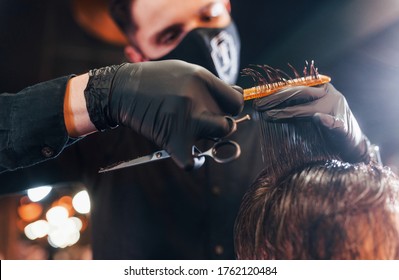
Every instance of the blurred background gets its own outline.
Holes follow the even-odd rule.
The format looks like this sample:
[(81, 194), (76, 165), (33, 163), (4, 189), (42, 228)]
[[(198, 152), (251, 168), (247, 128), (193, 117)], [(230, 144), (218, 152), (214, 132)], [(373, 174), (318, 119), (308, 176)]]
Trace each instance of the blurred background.
[[(362, 129), (372, 142), (380, 146), (383, 163), (397, 172), (399, 167), (399, 0), (338, 0), (334, 1), (286, 0), (275, 1), (259, 0), (231, 0), (233, 17), (238, 27), (242, 42), (241, 68), (253, 64), (265, 64), (286, 70), (288, 62), (300, 70), (306, 60), (315, 60), (319, 72), (331, 76), (333, 85), (345, 95)], [(107, 0), (1, 0), (0, 5), (0, 92), (16, 92), (27, 86), (46, 80), (72, 73), (79, 74), (97, 67), (125, 62), (121, 43), (123, 40), (108, 22), (95, 17), (103, 13)], [(30, 195), (26, 192), (0, 197), (0, 258), (13, 259), (90, 259), (90, 199), (83, 185), (70, 183), (65, 187), (53, 189), (49, 186), (33, 190)], [(238, 83), (247, 87), (247, 80), (241, 77)], [(34, 186), (22, 185), (19, 189), (28, 189)], [(16, 179), (12, 184), (25, 184)], [(92, 15), (86, 13), (88, 7), (93, 11)], [(0, 181), (1, 185), (8, 178), (4, 176)]]

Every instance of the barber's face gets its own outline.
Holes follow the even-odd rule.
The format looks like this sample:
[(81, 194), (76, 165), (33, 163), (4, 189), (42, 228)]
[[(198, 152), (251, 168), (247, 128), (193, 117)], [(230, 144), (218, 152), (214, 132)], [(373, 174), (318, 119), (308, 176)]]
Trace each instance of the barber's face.
[(129, 45), (125, 50), (127, 56), (129, 60), (134, 62), (152, 59), (156, 59), (165, 55), (175, 48), (181, 41), (187, 33), (196, 28), (202, 27), (209, 28), (214, 28), (225, 27), (231, 22), (230, 11), (230, 4), (229, 0), (197, 0), (193, 1), (185, 0), (134, 0), (131, 10), (133, 17), (137, 27), (135, 34), (128, 34), (129, 39), (134, 41), (138, 48), (138, 50)]

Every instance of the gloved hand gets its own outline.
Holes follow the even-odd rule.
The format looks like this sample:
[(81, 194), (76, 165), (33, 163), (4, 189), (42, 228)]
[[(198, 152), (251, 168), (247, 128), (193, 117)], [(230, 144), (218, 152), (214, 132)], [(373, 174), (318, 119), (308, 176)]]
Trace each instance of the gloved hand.
[(302, 86), (289, 88), (281, 91), (274, 94), (254, 101), (254, 106), (257, 111), (262, 111), (268, 120), (275, 121), (285, 121), (290, 119), (311, 118), (315, 123), (319, 125), (323, 133), (327, 134), (327, 138), (334, 149), (339, 153), (343, 160), (354, 163), (359, 162), (369, 162), (369, 158), (368, 149), (370, 144), (368, 139), (362, 132), (346, 101), (345, 97), (329, 83), (316, 87), (306, 87)]
[(93, 70), (89, 72), (89, 81), (85, 93), (88, 111), (91, 120), (98, 130), (102, 130), (119, 125), (129, 127), (166, 150), (181, 168), (190, 169), (195, 165), (191, 152), (193, 143), (196, 139), (211, 137), (224, 137), (232, 131), (232, 124), (223, 116), (228, 115), (235, 115), (241, 112), (243, 105), (242, 89), (237, 87), (231, 87), (202, 67), (177, 60), (168, 61), (149, 62), (130, 64), (125, 64)]

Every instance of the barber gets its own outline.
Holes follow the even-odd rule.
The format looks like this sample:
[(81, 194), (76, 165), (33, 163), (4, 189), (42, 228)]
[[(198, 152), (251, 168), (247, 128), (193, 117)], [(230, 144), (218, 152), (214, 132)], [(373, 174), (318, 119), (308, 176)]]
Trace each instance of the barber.
[(225, 115), (237, 115), (243, 108), (243, 98), (238, 87), (231, 87), (202, 67), (177, 60), (155, 62), (129, 63), (92, 70), (80, 76), (67, 76), (35, 85), (24, 89), (16, 94), (0, 93), (0, 172), (27, 166), (55, 157), (69, 144), (88, 134), (113, 128), (119, 125), (130, 128), (168, 151), (180, 168), (191, 169), (194, 163), (191, 154), (191, 146), (195, 140), (208, 137), (222, 137), (228, 134), (232, 128)]

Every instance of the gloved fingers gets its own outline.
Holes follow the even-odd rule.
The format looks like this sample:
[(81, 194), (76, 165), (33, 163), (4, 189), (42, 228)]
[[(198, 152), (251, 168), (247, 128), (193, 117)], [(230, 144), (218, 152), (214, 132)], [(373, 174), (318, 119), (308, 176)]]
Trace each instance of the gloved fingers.
[(231, 85), (231, 87), (237, 91), (242, 95), (244, 94), (244, 92), (243, 88), (237, 85)]
[(280, 91), (271, 95), (261, 98), (254, 100), (254, 108), (258, 111), (264, 111), (269, 110), (275, 108), (280, 108), (294, 106), (300, 104), (308, 103), (321, 98), (326, 95), (327, 91), (325, 89), (326, 84), (318, 87), (312, 87), (300, 86), (287, 88)]
[[(231, 132), (234, 127), (234, 123), (228, 120), (225, 116), (213, 115), (205, 113), (192, 123), (193, 126), (192, 131), (194, 131), (192, 136), (197, 139), (206, 138), (221, 138), (227, 135)], [(192, 143), (194, 142), (189, 140), (193, 138), (185, 133), (179, 133), (172, 136), (166, 148), (172, 158), (180, 168), (187, 170), (193, 169), (195, 165), (194, 159), (192, 155)]]
[(227, 114), (233, 115), (238, 115), (242, 110), (244, 105), (243, 94), (243, 90), (238, 86), (231, 86), (226, 83), (212, 74), (211, 72), (207, 71), (202, 71), (201, 74), (204, 81), (206, 81), (206, 86), (210, 93), (217, 103), (221, 110)]
[(337, 94), (342, 95), (342, 93), (340, 93), (331, 83), (327, 83), (319, 86), (317, 86), (314, 88), (319, 87), (323, 87), (323, 89), (327, 92), (325, 93), (332, 94)]
[(332, 143), (336, 146), (340, 146), (340, 150), (346, 150), (345, 146), (351, 145), (351, 141), (348, 137), (348, 129), (346, 124), (343, 119), (326, 114), (322, 113), (316, 113), (313, 117), (314, 123), (319, 126), (322, 132), (327, 135)]
[(313, 121), (320, 127), (321, 131), (327, 135), (329, 140), (337, 150), (339, 150), (341, 157), (345, 160), (353, 163), (362, 161), (367, 162), (369, 161), (368, 150), (369, 142), (366, 136), (364, 136), (360, 129), (355, 119), (351, 127), (348, 127), (347, 123), (344, 119), (321, 113), (316, 113), (313, 118)]
[(222, 138), (228, 135), (233, 132), (234, 128), (236, 127), (235, 123), (230, 120), (224, 116), (207, 114), (204, 113), (200, 116), (196, 125), (197, 125), (196, 132), (197, 130), (197, 137), (202, 138)]
[(181, 137), (173, 137), (170, 142), (167, 148), (167, 150), (171, 157), (174, 161), (179, 167), (180, 168), (186, 170), (192, 170), (194, 167), (194, 159), (192, 155), (192, 145), (186, 138), (185, 140), (183, 136)]
[(287, 120), (297, 118), (311, 118), (315, 114), (315, 110), (317, 113), (317, 108), (318, 107), (313, 104), (306, 104), (302, 105), (299, 105), (277, 109), (273, 109), (265, 111), (262, 113), (266, 118), (267, 119), (275, 121), (278, 120)]
[(330, 114), (319, 113), (315, 113), (313, 117), (314, 122), (322, 127), (330, 130), (335, 129), (345, 129), (346, 131), (345, 124), (345, 123), (343, 119), (329, 115)]

